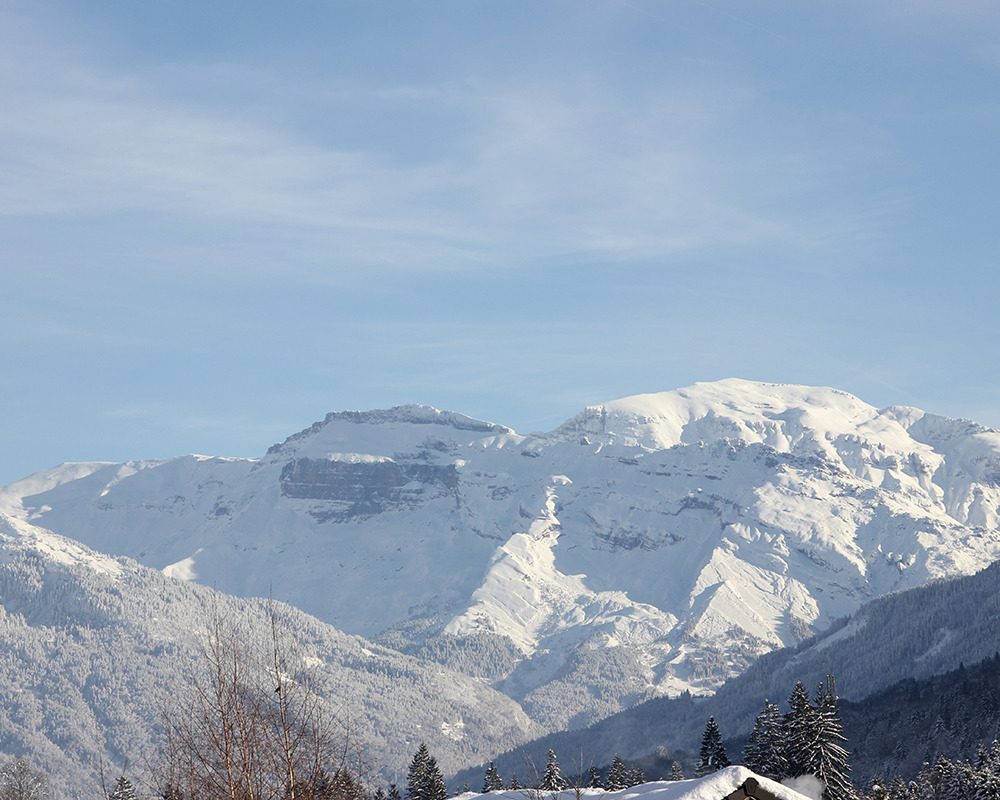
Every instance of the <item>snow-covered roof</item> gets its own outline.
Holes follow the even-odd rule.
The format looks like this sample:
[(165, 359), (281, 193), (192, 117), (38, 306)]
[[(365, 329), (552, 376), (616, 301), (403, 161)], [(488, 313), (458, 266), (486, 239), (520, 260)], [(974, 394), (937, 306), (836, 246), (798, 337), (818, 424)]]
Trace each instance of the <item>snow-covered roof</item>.
[[(731, 766), (699, 779), (651, 782), (616, 791), (608, 791), (600, 789), (581, 789), (578, 797), (599, 800), (723, 800), (738, 792), (732, 800), (753, 796), (759, 800), (811, 800), (807, 796), (779, 783), (761, 776), (742, 766)], [(495, 800), (577, 800), (577, 790), (569, 789), (558, 792), (548, 792), (530, 789), (491, 792), (485, 795), (470, 793), (459, 796), (470, 800), (479, 797)]]

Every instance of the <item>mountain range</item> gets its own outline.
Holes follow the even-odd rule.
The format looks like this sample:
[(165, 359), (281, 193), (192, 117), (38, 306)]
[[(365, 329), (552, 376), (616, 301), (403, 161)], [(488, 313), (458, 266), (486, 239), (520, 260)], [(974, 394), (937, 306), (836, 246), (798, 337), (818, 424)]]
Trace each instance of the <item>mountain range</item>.
[[(485, 723), (475, 747), (458, 746), (442, 759), (450, 765), (472, 763), (542, 732), (583, 727), (653, 696), (712, 693), (769, 651), (800, 644), (879, 597), (940, 579), (975, 573), (1000, 557), (1000, 431), (902, 406), (878, 409), (841, 390), (731, 379), (590, 406), (551, 432), (522, 435), (505, 426), (423, 406), (333, 413), (254, 459), (193, 455), (168, 460), (63, 464), (0, 489), (0, 508), (8, 531), (29, 532), (64, 573), (79, 571), (58, 554), (63, 547), (113, 556), (162, 594), (162, 585), (247, 598), (272, 597), (304, 612), (301, 626), (316, 625), (365, 649), (438, 669), (492, 694), (484, 706), (516, 723), (497, 733)], [(184, 600), (176, 613), (177, 625), (196, 606)], [(76, 624), (72, 605), (64, 624)]]

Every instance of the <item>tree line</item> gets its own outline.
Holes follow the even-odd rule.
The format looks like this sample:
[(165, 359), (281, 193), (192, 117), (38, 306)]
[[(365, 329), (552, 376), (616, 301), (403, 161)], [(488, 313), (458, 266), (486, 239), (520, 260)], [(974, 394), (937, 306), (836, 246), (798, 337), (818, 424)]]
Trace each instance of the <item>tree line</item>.
[[(404, 800), (397, 784), (371, 790), (369, 777), (360, 760), (349, 766), (349, 749), (319, 714), (306, 678), (290, 674), (289, 658), (274, 628), (270, 650), (263, 662), (246, 652), (239, 637), (217, 619), (205, 651), (210, 670), (193, 682), (190, 693), (165, 720), (166, 739), (156, 796), (160, 800)], [(743, 764), (757, 774), (779, 781), (810, 775), (824, 783), (823, 800), (1000, 800), (1000, 742), (979, 750), (972, 761), (938, 759), (911, 779), (875, 780), (866, 792), (858, 792), (850, 781), (850, 767), (833, 678), (829, 675), (811, 698), (801, 682), (794, 685), (784, 711), (766, 699), (742, 752)], [(485, 768), (481, 791), (522, 790), (551, 793), (570, 788), (620, 790), (646, 782), (645, 773), (615, 754), (605, 771), (593, 766), (570, 780), (565, 777), (555, 752), (549, 749), (544, 770), (525, 786), (515, 774), (506, 783), (492, 761)], [(422, 742), (410, 762), (405, 789), (405, 800), (447, 800), (449, 793), (437, 761)], [(45, 777), (20, 758), (0, 767), (0, 800), (46, 800)], [(701, 777), (731, 765), (717, 721), (711, 716), (706, 723), (694, 776)], [(139, 794), (124, 774), (109, 787), (102, 786), (104, 800), (137, 800)], [(671, 765), (669, 780), (685, 779), (680, 762)]]

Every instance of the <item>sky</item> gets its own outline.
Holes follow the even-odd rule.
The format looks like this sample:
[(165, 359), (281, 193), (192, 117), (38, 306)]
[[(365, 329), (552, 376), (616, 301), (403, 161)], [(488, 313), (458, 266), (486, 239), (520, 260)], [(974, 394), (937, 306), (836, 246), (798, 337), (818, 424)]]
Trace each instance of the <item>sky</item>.
[(12, 2), (0, 12), (0, 485), (62, 461), (169, 457), (190, 452), (253, 456), (331, 411), (424, 403), (503, 423), (523, 432), (550, 429), (588, 404), (727, 377), (836, 386), (877, 405), (907, 404), (1000, 427), (1000, 7), (991, 2), (643, 2), (171, 2)]

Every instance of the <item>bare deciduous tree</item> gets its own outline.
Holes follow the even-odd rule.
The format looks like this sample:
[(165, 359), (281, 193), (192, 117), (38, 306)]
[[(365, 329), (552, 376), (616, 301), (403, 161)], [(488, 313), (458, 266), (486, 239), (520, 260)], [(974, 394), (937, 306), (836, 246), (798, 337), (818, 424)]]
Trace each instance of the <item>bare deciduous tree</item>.
[(324, 716), (321, 700), (310, 684), (310, 672), (283, 639), (275, 605), (270, 606), (270, 641), (255, 641), (246, 622), (213, 615), (204, 646), (204, 670), (192, 677), (189, 697), (180, 698), (165, 720), (165, 760), (161, 784), (164, 796), (186, 800), (325, 800), (334, 782), (331, 776), (347, 774), (338, 736), (334, 736), (332, 724)]
[(0, 768), (0, 800), (43, 800), (48, 796), (45, 778), (43, 774), (33, 769), (25, 759), (14, 759)]

